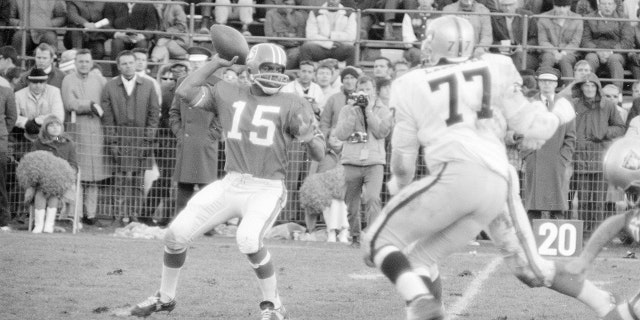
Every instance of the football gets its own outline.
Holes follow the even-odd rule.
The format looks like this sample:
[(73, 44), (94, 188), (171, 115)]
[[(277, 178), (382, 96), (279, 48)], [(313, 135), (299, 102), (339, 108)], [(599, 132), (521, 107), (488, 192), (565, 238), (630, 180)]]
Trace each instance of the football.
[(237, 64), (245, 64), (247, 55), (249, 51), (248, 43), (243, 35), (237, 29), (224, 25), (215, 24), (210, 29), (210, 35), (214, 48), (220, 57), (227, 60), (231, 60), (234, 56), (238, 56)]

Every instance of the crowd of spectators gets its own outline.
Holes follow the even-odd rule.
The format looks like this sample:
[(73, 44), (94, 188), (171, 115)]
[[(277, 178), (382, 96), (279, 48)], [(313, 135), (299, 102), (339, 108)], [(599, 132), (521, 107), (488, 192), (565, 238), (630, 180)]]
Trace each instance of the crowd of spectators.
[[(248, 1), (194, 0), (201, 18), (194, 31), (207, 33), (213, 23), (227, 24), (237, 20), (244, 36), (251, 36), (254, 24), (260, 25), (265, 36), (285, 49), (293, 80), (282, 90), (295, 93), (309, 100), (329, 145), (326, 161), (304, 165), (305, 155), (295, 159), (288, 187), (295, 190), (308, 174), (321, 173), (342, 164), (345, 168), (346, 188), (345, 200), (353, 243), (357, 243), (361, 226), (360, 201), (364, 201), (365, 223), (379, 212), (386, 160), (385, 140), (392, 130), (393, 119), (387, 102), (392, 80), (420, 65), (423, 58), (419, 43), (425, 39), (425, 27), (436, 11), (459, 12), (475, 26), (478, 55), (489, 51), (510, 56), (517, 68), (530, 77), (528, 96), (550, 108), (559, 103), (572, 103), (578, 115), (575, 122), (559, 128), (553, 139), (536, 151), (515, 136), (508, 139), (523, 161), (525, 200), (532, 217), (570, 218), (567, 212), (573, 208), (583, 220), (595, 212), (611, 210), (616, 197), (606, 192), (599, 158), (610, 142), (624, 134), (640, 112), (640, 84), (633, 84), (634, 103), (621, 105), (626, 67), (637, 80), (640, 75), (640, 53), (617, 50), (640, 48), (640, 27), (636, 22), (598, 20), (589, 18), (637, 18), (637, 3), (600, 0), (594, 5), (586, 1), (555, 0), (548, 2), (513, 0), (406, 1), (294, 0)], [(187, 14), (183, 5), (171, 4), (64, 1), (33, 1), (29, 11), (25, 11), (20, 0), (0, 0), (0, 26), (17, 26), (26, 18), (33, 28), (69, 27), (83, 30), (61, 30), (35, 29), (24, 32), (0, 28), (0, 87), (4, 87), (0, 107), (4, 111), (7, 143), (0, 139), (0, 156), (8, 163), (15, 163), (29, 149), (45, 118), (51, 115), (64, 119), (68, 134), (76, 143), (82, 187), (80, 201), (84, 207), (84, 224), (97, 224), (99, 189), (107, 180), (119, 187), (112, 190), (121, 217), (135, 217), (150, 225), (155, 211), (164, 208), (160, 224), (166, 225), (173, 214), (167, 208), (182, 209), (194, 192), (223, 175), (218, 146), (225, 139), (214, 114), (197, 111), (172, 98), (182, 79), (212, 57), (211, 47), (190, 46)], [(371, 71), (356, 67), (356, 38), (395, 40), (403, 42), (401, 59), (393, 60), (378, 53), (373, 60)], [(219, 75), (226, 81), (248, 85), (247, 70), (233, 67)], [(419, 10), (405, 13), (363, 13), (359, 22), (353, 10), (369, 8)], [(151, 185), (144, 184), (145, 172), (155, 167), (160, 175)], [(26, 48), (28, 70), (22, 70), (18, 56)], [(275, 8), (242, 7), (252, 3), (282, 5)], [(307, 226), (313, 230), (317, 213), (308, 213)], [(13, 201), (0, 187), (0, 204)], [(367, 105), (358, 104), (356, 91), (368, 97)], [(0, 214), (0, 227), (6, 226), (6, 217), (13, 207)], [(525, 29), (524, 16), (543, 14), (541, 18), (529, 18)], [(94, 60), (111, 60), (111, 65), (99, 63)], [(316, 11), (296, 6), (318, 6)], [(17, 112), (14, 120), (10, 113), (11, 105)], [(377, 25), (385, 31), (377, 36)], [(100, 29), (122, 29), (103, 33)], [(599, 78), (614, 79), (601, 84)], [(508, 15), (487, 15), (497, 11)], [(176, 185), (176, 195), (169, 192)], [(401, 32), (394, 28), (400, 22)]]

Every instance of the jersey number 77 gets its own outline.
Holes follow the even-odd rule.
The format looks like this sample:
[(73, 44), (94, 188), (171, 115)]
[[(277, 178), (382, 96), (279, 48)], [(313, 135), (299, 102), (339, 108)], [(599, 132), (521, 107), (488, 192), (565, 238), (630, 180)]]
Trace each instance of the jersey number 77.
[[(456, 73), (454, 72), (438, 78), (430, 79), (429, 84), (432, 92), (439, 90), (442, 84), (449, 83), (449, 116), (445, 123), (449, 126), (463, 121), (463, 115), (458, 113), (458, 105), (460, 90), (460, 81), (459, 81)], [(474, 76), (480, 76), (482, 79), (483, 93), (480, 111), (477, 112), (479, 119), (491, 118), (493, 115), (491, 108), (491, 76), (487, 67), (483, 65), (482, 67), (464, 70), (460, 70), (466, 82), (472, 81)]]

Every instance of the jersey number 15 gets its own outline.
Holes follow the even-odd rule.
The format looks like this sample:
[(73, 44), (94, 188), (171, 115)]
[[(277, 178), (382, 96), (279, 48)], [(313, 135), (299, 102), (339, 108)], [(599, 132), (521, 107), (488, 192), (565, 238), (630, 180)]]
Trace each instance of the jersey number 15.
[[(432, 92), (439, 90), (442, 84), (448, 83), (449, 87), (449, 116), (446, 121), (447, 127), (463, 121), (463, 115), (458, 113), (458, 104), (460, 92), (460, 84), (456, 73), (451, 73), (442, 77), (428, 80)], [(493, 115), (491, 108), (491, 76), (487, 67), (475, 68), (477, 69), (461, 70), (462, 74), (466, 82), (472, 81), (474, 76), (480, 76), (482, 79), (483, 93), (480, 111), (477, 112), (479, 119), (491, 118)]]
[[(265, 114), (270, 113), (278, 115), (280, 112), (280, 107), (274, 106), (257, 105), (251, 123), (255, 127), (266, 127), (267, 131), (265, 137), (259, 137), (257, 131), (249, 131), (249, 139), (253, 144), (263, 146), (272, 146), (276, 130), (276, 124), (270, 119), (264, 117)], [(246, 101), (235, 101), (232, 106), (235, 109), (233, 117), (231, 130), (228, 133), (227, 137), (233, 139), (242, 140), (242, 135), (239, 130), (242, 114), (246, 106)]]

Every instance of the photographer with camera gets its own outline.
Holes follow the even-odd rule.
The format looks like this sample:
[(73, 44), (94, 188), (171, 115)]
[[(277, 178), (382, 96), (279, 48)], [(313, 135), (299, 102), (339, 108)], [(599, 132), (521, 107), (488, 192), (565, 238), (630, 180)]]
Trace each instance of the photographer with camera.
[(362, 229), (360, 212), (361, 196), (364, 191), (365, 221), (367, 225), (377, 216), (381, 209), (380, 193), (382, 188), (384, 173), (384, 165), (386, 161), (385, 139), (391, 132), (393, 125), (393, 117), (388, 107), (379, 99), (374, 80), (367, 76), (361, 76), (358, 80), (355, 92), (347, 98), (347, 105), (341, 109), (334, 133), (339, 140), (344, 141), (340, 162), (344, 166), (346, 189), (345, 199), (348, 209), (348, 218), (351, 230), (352, 245), (358, 247), (360, 243), (360, 234)]

